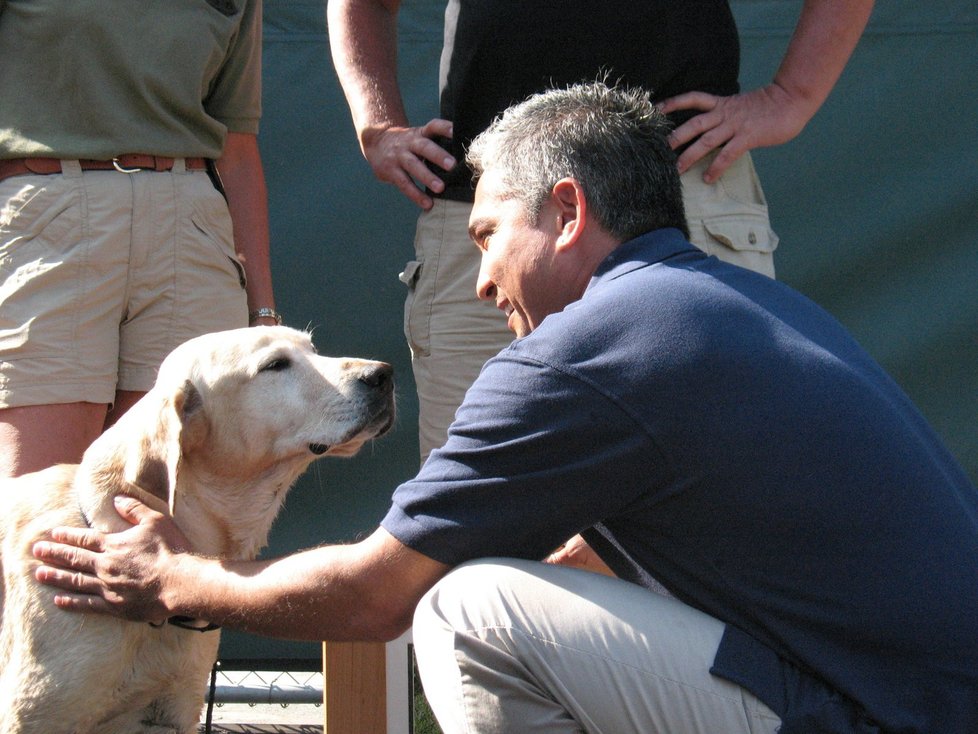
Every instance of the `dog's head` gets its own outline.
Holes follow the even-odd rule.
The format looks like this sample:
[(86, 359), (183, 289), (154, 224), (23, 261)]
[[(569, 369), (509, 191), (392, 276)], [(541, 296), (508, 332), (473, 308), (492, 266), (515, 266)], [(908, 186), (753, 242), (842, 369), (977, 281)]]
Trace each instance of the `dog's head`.
[[(385, 363), (349, 358), (331, 358), (317, 355), (308, 334), (286, 327), (258, 327), (208, 334), (188, 341), (173, 351), (161, 365), (155, 387), (86, 451), (81, 472), (102, 488), (99, 493), (119, 492), (120, 484), (156, 498), (176, 516), (181, 502), (189, 502), (197, 512), (214, 511), (224, 503), (240, 501), (263, 504), (262, 515), (270, 513), (269, 526), (287, 489), (312, 460), (324, 455), (353, 456), (365, 442), (386, 432), (394, 421), (394, 387), (391, 367)], [(211, 488), (219, 488), (218, 497), (197, 497), (202, 490), (214, 494)], [(92, 508), (104, 521), (106, 512)]]
[(392, 368), (385, 363), (348, 358), (329, 358), (317, 354), (307, 333), (284, 327), (260, 327), (214, 333), (192, 339), (174, 350), (160, 366), (153, 402), (169, 402), (180, 421), (182, 459), (204, 465), (205, 470), (221, 475), (239, 473), (243, 461), (254, 468), (294, 461), (303, 465), (321, 455), (351, 456), (368, 440), (385, 432), (394, 420), (394, 398)]

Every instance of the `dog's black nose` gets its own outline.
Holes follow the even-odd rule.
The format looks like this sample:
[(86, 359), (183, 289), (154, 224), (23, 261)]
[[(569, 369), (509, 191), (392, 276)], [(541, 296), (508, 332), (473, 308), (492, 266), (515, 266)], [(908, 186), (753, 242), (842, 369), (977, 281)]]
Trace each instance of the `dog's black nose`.
[(393, 377), (393, 370), (392, 366), (386, 363), (376, 362), (364, 367), (358, 379), (365, 384), (373, 388), (383, 387), (392, 383)]

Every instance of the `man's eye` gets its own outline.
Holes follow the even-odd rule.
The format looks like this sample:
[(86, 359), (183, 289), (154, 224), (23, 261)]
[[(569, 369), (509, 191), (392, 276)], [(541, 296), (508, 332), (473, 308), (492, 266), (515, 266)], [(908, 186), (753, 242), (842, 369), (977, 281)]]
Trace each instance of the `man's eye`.
[(284, 357), (280, 358), (276, 358), (263, 365), (259, 370), (259, 372), (270, 371), (281, 371), (290, 367), (292, 363), (290, 359)]

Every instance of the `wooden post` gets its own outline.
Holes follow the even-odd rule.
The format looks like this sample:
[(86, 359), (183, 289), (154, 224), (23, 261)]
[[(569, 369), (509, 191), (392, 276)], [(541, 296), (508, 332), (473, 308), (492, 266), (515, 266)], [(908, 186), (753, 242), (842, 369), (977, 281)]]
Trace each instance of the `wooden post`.
[(323, 642), (324, 693), (324, 734), (387, 734), (386, 665), (385, 645), (381, 643), (347, 643)]

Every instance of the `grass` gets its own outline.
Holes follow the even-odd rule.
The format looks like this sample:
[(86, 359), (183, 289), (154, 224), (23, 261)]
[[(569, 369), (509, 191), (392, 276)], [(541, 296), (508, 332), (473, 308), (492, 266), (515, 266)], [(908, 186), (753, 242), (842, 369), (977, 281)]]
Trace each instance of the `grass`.
[(443, 734), (437, 722), (425, 697), (422, 684), (419, 675), (412, 645), (409, 649), (412, 676), (411, 687), (412, 708), (411, 713), (411, 734)]

